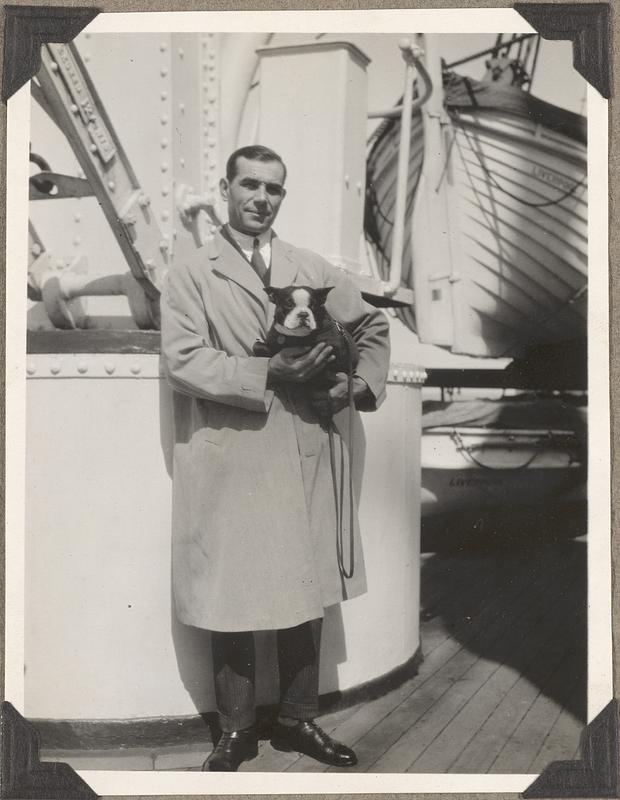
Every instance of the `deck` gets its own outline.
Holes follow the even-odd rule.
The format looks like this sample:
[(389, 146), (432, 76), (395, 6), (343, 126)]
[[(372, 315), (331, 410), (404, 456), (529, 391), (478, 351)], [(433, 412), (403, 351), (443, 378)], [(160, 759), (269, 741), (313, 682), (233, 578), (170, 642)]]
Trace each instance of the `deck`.
[[(423, 554), (422, 566), (422, 617), (421, 634), (424, 659), (417, 676), (377, 700), (323, 717), (320, 722), (327, 731), (354, 748), (360, 761), (353, 771), (384, 773), (539, 773), (550, 761), (576, 758), (586, 714), (586, 542), (578, 539), (524, 547), (501, 547), (497, 550)], [(275, 751), (268, 742), (262, 742), (258, 758), (242, 766), (244, 771), (335, 771), (306, 757)]]
[[(416, 676), (378, 698), (322, 716), (319, 721), (330, 734), (355, 748), (360, 763), (346, 772), (406, 773), (537, 773), (554, 760), (571, 760), (577, 757), (580, 734), (586, 720), (586, 541), (575, 528), (585, 529), (582, 517), (570, 513), (554, 518), (512, 518), (513, 530), (507, 535), (488, 524), (484, 535), (473, 527), (469, 541), (453, 523), (434, 530), (427, 524), (421, 574), (421, 636), (424, 659)], [(61, 760), (83, 769), (135, 769), (198, 770), (211, 748), (206, 740), (178, 742), (155, 748), (127, 742), (121, 751), (42, 752), (43, 760)], [(260, 742), (258, 758), (241, 766), (241, 771), (272, 771), (319, 772), (335, 770), (296, 753), (277, 752), (266, 739)], [(454, 542), (455, 529), (461, 541)]]

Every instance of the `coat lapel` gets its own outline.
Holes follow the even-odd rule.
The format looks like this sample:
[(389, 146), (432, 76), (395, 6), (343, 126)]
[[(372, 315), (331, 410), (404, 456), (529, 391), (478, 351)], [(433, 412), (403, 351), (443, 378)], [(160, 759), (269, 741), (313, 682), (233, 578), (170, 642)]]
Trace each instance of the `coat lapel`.
[[(274, 310), (265, 293), (263, 284), (252, 268), (245, 259), (218, 231), (212, 240), (207, 243), (207, 254), (213, 266), (213, 270), (224, 277), (237, 283), (259, 301), (266, 314), (268, 327), (272, 322)], [(290, 247), (284, 243), (274, 234), (271, 244), (271, 261), (270, 284), (276, 287), (282, 287), (294, 284), (298, 273), (298, 266), (295, 260)]]
[(291, 249), (276, 236), (274, 235), (271, 244), (271, 273), (270, 282), (272, 286), (279, 288), (294, 284), (298, 273), (298, 266), (294, 259)]
[(207, 245), (207, 254), (212, 263), (214, 271), (235, 282), (251, 294), (265, 307), (267, 300), (262, 282), (251, 266), (242, 255), (218, 231), (214, 237)]

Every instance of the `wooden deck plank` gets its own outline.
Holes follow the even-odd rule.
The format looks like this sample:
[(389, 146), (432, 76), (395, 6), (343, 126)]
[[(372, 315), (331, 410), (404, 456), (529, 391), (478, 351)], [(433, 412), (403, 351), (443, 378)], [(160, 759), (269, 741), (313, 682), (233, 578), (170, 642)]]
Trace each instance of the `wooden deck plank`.
[[(553, 697), (545, 693), (548, 688), (548, 684), (553, 682), (553, 673), (546, 685), (542, 687), (541, 692), (536, 699), (498, 755), (492, 766), (493, 772), (534, 772), (534, 763), (538, 755), (557, 723), (563, 709)], [(580, 676), (575, 676), (571, 683), (571, 688), (576, 689), (580, 681)], [(558, 666), (556, 673), (565, 673), (565, 658)], [(558, 743), (554, 742), (554, 760), (558, 760)], [(570, 749), (574, 750), (574, 740), (570, 745)]]
[(500, 771), (493, 768), (493, 763), (507, 740), (513, 733), (540, 693), (540, 686), (551, 673), (561, 664), (565, 654), (560, 643), (556, 640), (542, 650), (528, 677), (522, 675), (498, 705), (454, 764), (451, 771), (458, 772), (477, 772)]
[[(517, 682), (521, 674), (517, 668), (507, 663), (502, 663), (489, 679), (465, 705), (448, 726), (429, 746), (416, 762), (409, 768), (410, 772), (431, 772), (470, 771), (461, 769), (453, 771), (453, 765), (459, 758), (463, 751)], [(541, 646), (532, 649), (522, 666), (527, 670), (540, 654)], [(548, 624), (547, 633), (552, 634), (552, 624)], [(516, 641), (515, 646), (520, 644)]]
[(530, 669), (536, 660), (544, 655), (549, 637), (553, 635), (560, 615), (564, 613), (560, 605), (555, 613), (541, 616), (538, 604), (534, 601), (521, 617), (518, 624), (503, 641), (506, 648), (503, 654), (498, 648), (493, 656), (502, 664), (499, 668), (461, 710), (445, 729), (410, 768), (409, 771), (424, 772), (468, 771), (461, 762), (458, 770), (453, 770), (453, 765), (471, 740), (482, 727), (503, 699), (518, 681), (522, 671)]
[(484, 684), (497, 668), (496, 663), (478, 658), (473, 665), (437, 701), (435, 697), (426, 712), (416, 721), (415, 725), (409, 727), (385, 753), (371, 765), (371, 772), (405, 772), (435, 738), (450, 722), (476, 691)]
[[(378, 756), (381, 752), (381, 748), (386, 751), (397, 743), (407, 729), (419, 721), (443, 695), (451, 691), (455, 685), (478, 660), (477, 655), (463, 648), (429, 677), (433, 687), (422, 694), (422, 687), (419, 683), (414, 693), (398, 708), (354, 744), (359, 761), (355, 771), (367, 771), (380, 767)], [(511, 587), (501, 595), (498, 603), (485, 605), (464, 636), (465, 645), (471, 646), (475, 640), (479, 640), (492, 644), (498, 639), (507, 635), (503, 620), (506, 605), (516, 605), (524, 611), (531, 602), (531, 595), (527, 587), (520, 584)], [(487, 558), (475, 560), (482, 563), (484, 572), (487, 567)], [(494, 582), (498, 580), (497, 570), (493, 577)], [(431, 668), (435, 665), (430, 663), (424, 666)], [(489, 670), (495, 669), (495, 664)], [(450, 640), (454, 646), (454, 640)]]
[(562, 710), (554, 725), (549, 732), (543, 744), (527, 772), (539, 773), (554, 760), (577, 760), (580, 756), (580, 737), (585, 725), (566, 709)]
[[(465, 748), (450, 770), (454, 772), (473, 772), (480, 773), (488, 771), (499, 751), (534, 701), (542, 684), (549, 678), (570, 647), (571, 636), (567, 634), (567, 626), (573, 625), (583, 611), (586, 598), (577, 596), (570, 591), (582, 567), (583, 553), (576, 549), (566, 554), (566, 549), (561, 547), (559, 555), (553, 548), (540, 563), (541, 574), (549, 573), (549, 562), (556, 558), (567, 557), (550, 574), (554, 576), (552, 603), (547, 589), (542, 597), (535, 593), (536, 601), (544, 608), (551, 608), (550, 618), (555, 620), (554, 635), (545, 639), (543, 626), (543, 639), (540, 653), (532, 664), (519, 666), (526, 672), (512, 688)], [(534, 637), (542, 633), (534, 627), (528, 640), (528, 646), (532, 645)]]

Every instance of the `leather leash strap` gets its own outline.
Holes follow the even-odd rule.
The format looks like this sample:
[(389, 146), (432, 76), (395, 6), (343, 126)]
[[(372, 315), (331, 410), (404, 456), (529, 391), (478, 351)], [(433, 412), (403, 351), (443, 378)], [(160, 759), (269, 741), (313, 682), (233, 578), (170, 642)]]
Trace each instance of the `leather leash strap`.
[(350, 344), (340, 323), (335, 323), (345, 343), (348, 357), (347, 384), (349, 415), (348, 447), (349, 453), (348, 487), (349, 493), (349, 570), (344, 565), (344, 533), (343, 529), (344, 495), (344, 452), (341, 440), (340, 477), (340, 492), (338, 488), (338, 474), (337, 476), (333, 417), (330, 421), (328, 429), (330, 457), (336, 514), (336, 539), (337, 559), (340, 573), (344, 578), (349, 579), (353, 577), (355, 565), (354, 538), (354, 506), (353, 483), (354, 435), (353, 428), (354, 420), (353, 359)]

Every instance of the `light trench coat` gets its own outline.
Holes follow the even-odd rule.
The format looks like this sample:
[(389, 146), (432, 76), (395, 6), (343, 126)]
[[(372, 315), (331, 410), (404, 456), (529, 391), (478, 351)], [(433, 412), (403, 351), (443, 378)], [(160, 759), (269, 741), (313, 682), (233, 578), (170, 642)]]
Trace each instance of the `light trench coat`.
[[(167, 377), (174, 390), (173, 556), (173, 590), (177, 617), (186, 624), (217, 631), (263, 630), (291, 627), (322, 616), (325, 607), (365, 592), (366, 584), (358, 522), (354, 521), (356, 554), (354, 575), (349, 581), (341, 576), (336, 556), (336, 517), (328, 438), (300, 387), (266, 389), (268, 359), (253, 356), (252, 347), (257, 338), (264, 338), (273, 318), (273, 309), (260, 280), (244, 257), (219, 233), (188, 263), (176, 265), (169, 273), (162, 296), (162, 351)], [(365, 380), (372, 394), (366, 410), (374, 410), (384, 398), (389, 359), (388, 323), (383, 313), (366, 304), (350, 278), (317, 255), (272, 238), (271, 285), (335, 286), (327, 301), (328, 311), (351, 331), (361, 354), (356, 373)], [(345, 563), (348, 555), (348, 501), (345, 494), (344, 530)], [(339, 464), (341, 437), (336, 433), (336, 451)]]

